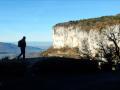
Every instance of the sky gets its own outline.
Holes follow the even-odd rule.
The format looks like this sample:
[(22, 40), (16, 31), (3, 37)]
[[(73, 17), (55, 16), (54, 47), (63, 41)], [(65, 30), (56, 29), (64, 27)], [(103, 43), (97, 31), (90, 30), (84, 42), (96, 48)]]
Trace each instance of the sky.
[(15, 42), (22, 38), (24, 36), (26, 36), (28, 42), (29, 41), (52, 41), (52, 28), (55, 24), (59, 23), (73, 20), (77, 20), (91, 18), (109, 15), (115, 15), (120, 13), (120, 0), (0, 0), (0, 42)]

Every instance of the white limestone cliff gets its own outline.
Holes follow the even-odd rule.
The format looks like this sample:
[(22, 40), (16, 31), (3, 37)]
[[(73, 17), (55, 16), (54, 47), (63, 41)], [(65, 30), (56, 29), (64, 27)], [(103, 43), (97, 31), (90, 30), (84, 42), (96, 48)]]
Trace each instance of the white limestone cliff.
[[(53, 48), (58, 48), (58, 49), (66, 47), (74, 48), (75, 47), (79, 48), (79, 50), (84, 52), (83, 48), (84, 46), (84, 44), (87, 44), (88, 49), (90, 50), (93, 56), (95, 56), (98, 51), (97, 50), (99, 49), (99, 45), (98, 45), (100, 41), (104, 41), (105, 46), (106, 45), (108, 45), (112, 44), (112, 42), (108, 40), (107, 36), (105, 35), (105, 31), (109, 36), (109, 33), (114, 32), (115, 32), (119, 33), (120, 31), (120, 27), (117, 23), (117, 26), (116, 24), (111, 26), (106, 26), (106, 28), (99, 30), (93, 29), (85, 30), (80, 27), (82, 26), (67, 25), (68, 26), (62, 25), (58, 25), (60, 24), (56, 25), (53, 28)], [(118, 40), (119, 39), (120, 39), (118, 35), (119, 34), (115, 34)], [(84, 42), (85, 40), (85, 43)]]

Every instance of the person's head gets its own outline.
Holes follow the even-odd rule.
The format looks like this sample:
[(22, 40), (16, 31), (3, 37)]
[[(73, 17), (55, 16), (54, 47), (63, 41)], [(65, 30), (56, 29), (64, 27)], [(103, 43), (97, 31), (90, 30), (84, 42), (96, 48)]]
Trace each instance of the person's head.
[(26, 38), (24, 35), (23, 37), (24, 41)]

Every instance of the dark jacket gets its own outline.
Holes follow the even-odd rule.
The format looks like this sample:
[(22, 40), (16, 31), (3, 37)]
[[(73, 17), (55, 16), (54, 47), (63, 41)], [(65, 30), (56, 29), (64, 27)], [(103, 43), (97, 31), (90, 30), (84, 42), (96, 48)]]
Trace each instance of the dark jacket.
[(18, 47), (25, 48), (26, 47), (26, 43), (25, 39), (23, 39), (18, 42)]

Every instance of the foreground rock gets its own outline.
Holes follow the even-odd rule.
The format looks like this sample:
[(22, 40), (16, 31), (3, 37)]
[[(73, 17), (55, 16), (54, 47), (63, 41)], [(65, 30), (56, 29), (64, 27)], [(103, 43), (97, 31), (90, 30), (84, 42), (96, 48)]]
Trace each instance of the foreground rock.
[[(19, 61), (15, 60), (9, 61), (1, 61), (0, 64), (0, 71), (3, 76), (0, 76), (0, 88), (4, 90), (9, 90), (7, 89), (16, 90), (22, 90), (20, 89), (27, 90), (67, 90), (65, 89), (72, 90), (91, 90), (89, 89), (96, 90), (105, 90), (103, 89), (110, 90), (119, 90), (120, 88), (119, 84), (120, 82), (120, 73), (119, 71), (115, 72), (98, 72), (97, 62), (96, 61), (82, 60), (81, 61), (78, 59), (60, 58), (56, 57), (42, 57), (44, 58), (26, 59), (26, 61)], [(78, 72), (80, 73), (75, 73)]]

